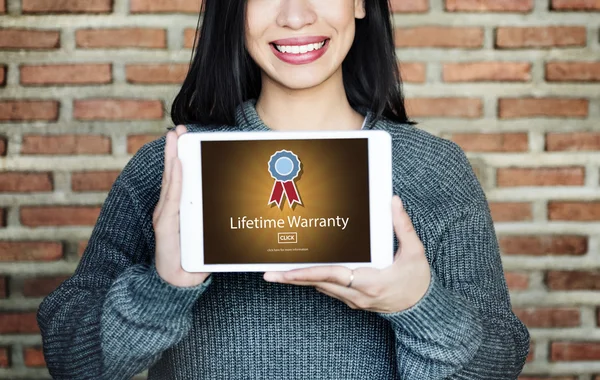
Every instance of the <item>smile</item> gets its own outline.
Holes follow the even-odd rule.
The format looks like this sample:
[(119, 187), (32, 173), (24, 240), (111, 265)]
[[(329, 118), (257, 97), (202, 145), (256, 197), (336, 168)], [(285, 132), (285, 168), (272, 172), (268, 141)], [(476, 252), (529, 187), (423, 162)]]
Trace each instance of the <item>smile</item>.
[(313, 37), (300, 37), (277, 40), (270, 43), (271, 49), (277, 58), (286, 63), (296, 65), (307, 64), (315, 61), (324, 55), (330, 44), (330, 38), (322, 36), (317, 36)]
[(326, 41), (321, 41), (323, 42), (304, 45), (280, 45), (274, 44), (275, 47), (279, 52), (284, 53), (298, 54), (302, 54), (316, 50), (318, 50), (324, 47)]

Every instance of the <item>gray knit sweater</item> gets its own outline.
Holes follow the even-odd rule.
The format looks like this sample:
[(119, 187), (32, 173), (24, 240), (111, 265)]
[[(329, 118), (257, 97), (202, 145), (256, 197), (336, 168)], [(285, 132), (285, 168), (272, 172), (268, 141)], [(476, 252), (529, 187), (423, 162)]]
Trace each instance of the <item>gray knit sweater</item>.
[[(155, 241), (151, 216), (159, 197), (164, 161), (164, 136), (143, 146), (128, 163), (109, 192), (76, 272), (41, 303), (38, 314), (47, 366), (55, 379), (128, 379), (147, 368), (149, 379), (367, 379), (517, 379), (529, 349), (529, 333), (512, 312), (487, 199), (463, 151), (454, 143), (410, 126), (376, 119), (368, 112), (366, 128), (386, 130), (393, 136), (393, 191), (400, 196), (423, 244), (432, 270), (432, 282), (425, 296), (413, 308), (390, 315), (354, 309), (309, 287), (264, 282), (261, 273), (217, 273), (195, 288), (172, 287), (158, 276), (154, 264)], [(268, 130), (256, 113), (254, 101), (249, 101), (237, 110), (237, 127), (209, 127), (218, 130)], [(208, 129), (198, 125), (187, 125), (190, 132)]]

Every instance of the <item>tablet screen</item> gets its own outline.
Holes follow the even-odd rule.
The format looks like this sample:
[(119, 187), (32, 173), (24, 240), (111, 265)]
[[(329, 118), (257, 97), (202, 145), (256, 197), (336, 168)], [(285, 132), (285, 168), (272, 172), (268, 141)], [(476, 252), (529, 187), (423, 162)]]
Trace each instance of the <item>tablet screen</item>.
[(202, 141), (200, 146), (202, 169), (204, 264), (307, 263), (329, 263), (370, 262), (369, 176), (368, 169), (368, 140), (364, 138), (339, 139), (216, 141)]

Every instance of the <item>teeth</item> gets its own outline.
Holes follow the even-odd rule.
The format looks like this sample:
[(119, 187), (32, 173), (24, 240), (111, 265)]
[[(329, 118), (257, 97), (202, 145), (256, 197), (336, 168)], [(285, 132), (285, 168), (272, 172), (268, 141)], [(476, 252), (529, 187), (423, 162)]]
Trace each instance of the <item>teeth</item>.
[(325, 41), (321, 41), (323, 42), (304, 45), (295, 45), (291, 46), (281, 45), (275, 45), (278, 51), (283, 52), (281, 53), (302, 54), (312, 51), (321, 49), (325, 45)]

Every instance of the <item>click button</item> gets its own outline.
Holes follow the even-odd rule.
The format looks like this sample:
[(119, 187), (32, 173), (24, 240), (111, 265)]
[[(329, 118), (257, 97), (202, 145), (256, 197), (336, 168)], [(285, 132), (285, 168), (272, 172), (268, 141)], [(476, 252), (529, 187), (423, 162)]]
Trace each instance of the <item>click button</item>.
[(297, 243), (297, 232), (279, 232), (278, 235), (278, 243), (280, 244), (284, 244)]

